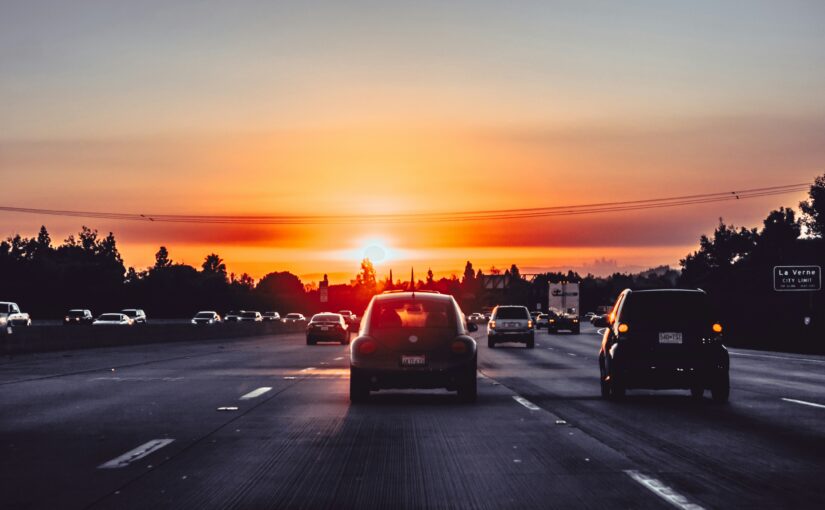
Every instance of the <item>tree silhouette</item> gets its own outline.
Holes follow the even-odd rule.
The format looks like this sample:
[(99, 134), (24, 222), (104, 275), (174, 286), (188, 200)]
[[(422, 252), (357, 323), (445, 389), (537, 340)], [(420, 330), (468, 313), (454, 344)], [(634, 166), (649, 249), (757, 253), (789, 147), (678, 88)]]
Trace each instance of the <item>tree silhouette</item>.
[(159, 270), (168, 267), (172, 265), (172, 261), (169, 257), (169, 252), (165, 246), (160, 246), (159, 250), (155, 255), (155, 260), (154, 269)]
[(206, 273), (217, 275), (221, 275), (225, 278), (227, 274), (227, 270), (223, 260), (218, 254), (212, 253), (205, 257), (205, 259), (202, 265), (202, 270)]
[(809, 192), (809, 199), (800, 203), (800, 207), (803, 214), (803, 223), (806, 227), (811, 235), (822, 238), (825, 237), (825, 173), (821, 176), (817, 177)]

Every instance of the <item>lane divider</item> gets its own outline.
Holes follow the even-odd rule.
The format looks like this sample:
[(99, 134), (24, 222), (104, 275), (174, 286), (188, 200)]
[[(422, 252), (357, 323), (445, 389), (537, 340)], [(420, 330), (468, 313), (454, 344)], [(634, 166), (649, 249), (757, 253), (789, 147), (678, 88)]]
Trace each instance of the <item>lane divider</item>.
[(168, 437), (164, 439), (155, 439), (147, 442), (127, 452), (122, 455), (102, 464), (98, 466), (98, 469), (114, 469), (123, 468), (138, 460), (143, 458), (175, 441)]
[(515, 394), (512, 398), (517, 402), (526, 408), (532, 411), (538, 411), (542, 409), (528, 400)]
[(653, 477), (644, 474), (636, 470), (623, 470), (629, 477), (653, 493), (677, 508), (684, 510), (705, 510), (701, 506), (690, 502), (687, 498), (677, 492), (657, 479)]
[(806, 401), (788, 398), (783, 397), (781, 400), (793, 403), (812, 407), (821, 408), (825, 409), (825, 405)]
[(261, 387), (248, 393), (240, 397), (240, 400), (247, 400), (255, 398), (260, 396), (272, 390), (272, 387)]
[(762, 358), (777, 359), (792, 361), (811, 363), (825, 364), (825, 360), (812, 359), (806, 358), (800, 358), (788, 356), (767, 355), (759, 354), (754, 354), (737, 352), (731, 351), (730, 355)]

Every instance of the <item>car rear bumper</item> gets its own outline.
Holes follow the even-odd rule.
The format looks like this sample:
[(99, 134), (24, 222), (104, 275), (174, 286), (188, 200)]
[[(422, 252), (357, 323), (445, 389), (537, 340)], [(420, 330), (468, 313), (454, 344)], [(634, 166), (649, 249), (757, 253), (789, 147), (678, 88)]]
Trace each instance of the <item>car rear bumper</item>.
[(335, 331), (317, 331), (307, 332), (307, 338), (311, 340), (318, 340), (323, 341), (327, 340), (332, 341), (338, 341), (346, 337), (347, 333), (346, 331), (333, 330)]
[(520, 342), (525, 343), (534, 339), (534, 332), (531, 330), (523, 331), (508, 331), (488, 330), (488, 335), (494, 342)]
[(351, 371), (361, 377), (369, 386), (371, 390), (388, 389), (427, 389), (444, 388), (448, 390), (455, 390), (465, 381), (470, 372), (475, 373), (477, 361), (473, 358), (446, 368), (420, 368), (410, 369), (400, 368), (396, 370), (374, 369), (351, 366)]

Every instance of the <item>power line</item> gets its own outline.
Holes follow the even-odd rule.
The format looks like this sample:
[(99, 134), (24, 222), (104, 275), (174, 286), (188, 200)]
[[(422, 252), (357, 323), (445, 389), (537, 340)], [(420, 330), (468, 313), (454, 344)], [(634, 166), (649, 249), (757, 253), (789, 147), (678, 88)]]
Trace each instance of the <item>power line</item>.
[(740, 200), (761, 197), (802, 192), (809, 189), (811, 183), (798, 183), (786, 185), (649, 199), (532, 208), (462, 211), (434, 213), (422, 213), (363, 215), (195, 215), (128, 213), (47, 209), (9, 206), (0, 206), (0, 212), (21, 213), (54, 216), (91, 218), (121, 221), (141, 221), (169, 223), (250, 225), (299, 225), (373, 223), (431, 223), (525, 219), (548, 217), (569, 216), (636, 211)]

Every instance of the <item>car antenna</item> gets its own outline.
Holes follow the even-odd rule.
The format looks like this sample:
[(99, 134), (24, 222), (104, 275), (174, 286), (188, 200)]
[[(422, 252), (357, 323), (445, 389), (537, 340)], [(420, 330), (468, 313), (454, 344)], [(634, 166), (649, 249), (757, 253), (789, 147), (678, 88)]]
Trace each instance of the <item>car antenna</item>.
[(415, 268), (411, 267), (411, 278), (410, 283), (412, 294), (412, 298), (415, 298), (415, 290), (414, 273), (414, 269)]

